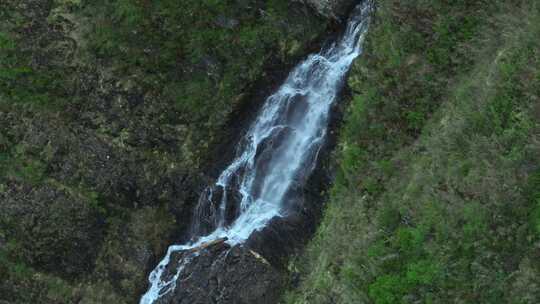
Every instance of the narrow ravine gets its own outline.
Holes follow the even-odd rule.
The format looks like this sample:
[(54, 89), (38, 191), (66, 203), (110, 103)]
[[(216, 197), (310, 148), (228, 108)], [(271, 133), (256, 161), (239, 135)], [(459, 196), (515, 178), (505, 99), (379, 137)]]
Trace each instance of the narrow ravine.
[[(181, 282), (177, 282), (185, 267), (198, 253), (192, 249), (216, 240), (225, 239), (229, 245), (240, 244), (247, 240), (252, 233), (265, 227), (272, 218), (285, 216), (295, 203), (295, 189), (301, 188), (305, 184), (317, 162), (318, 155), (325, 140), (329, 122), (330, 110), (344, 84), (345, 77), (352, 63), (362, 52), (362, 43), (367, 31), (372, 4), (368, 1), (363, 1), (352, 13), (342, 36), (316, 54), (312, 54), (304, 61), (294, 68), (282, 86), (266, 100), (259, 114), (238, 145), (235, 159), (220, 175), (215, 183), (211, 185), (202, 193), (195, 211), (191, 231), (191, 241), (186, 244), (170, 246), (166, 255), (149, 276), (149, 289), (140, 300), (140, 304), (150, 304), (177, 288), (182, 288)], [(173, 253), (186, 251), (174, 275), (164, 275), (164, 271), (169, 263)]]

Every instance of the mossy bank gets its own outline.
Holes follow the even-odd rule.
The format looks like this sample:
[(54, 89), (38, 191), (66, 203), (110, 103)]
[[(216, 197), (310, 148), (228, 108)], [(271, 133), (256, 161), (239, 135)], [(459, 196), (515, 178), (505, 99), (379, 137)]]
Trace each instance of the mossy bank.
[(540, 6), (534, 1), (402, 1), (382, 0), (376, 2), (377, 8), (363, 57), (358, 60), (349, 81), (353, 93), (335, 157), (339, 167), (319, 231), (304, 254), (289, 265), (292, 272), (290, 291), (283, 301), (289, 303), (538, 303), (540, 299), (540, 140)]

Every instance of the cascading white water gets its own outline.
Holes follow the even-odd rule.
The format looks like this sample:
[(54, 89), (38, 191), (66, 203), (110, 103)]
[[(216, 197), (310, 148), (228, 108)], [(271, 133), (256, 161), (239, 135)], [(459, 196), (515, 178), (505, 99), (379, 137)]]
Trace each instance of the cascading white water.
[[(317, 156), (324, 141), (327, 130), (330, 109), (344, 83), (344, 79), (354, 59), (360, 55), (362, 43), (368, 27), (371, 8), (371, 1), (364, 1), (354, 11), (341, 38), (317, 54), (311, 55), (294, 69), (280, 88), (268, 98), (259, 114), (239, 144), (236, 158), (221, 174), (215, 183), (202, 194), (193, 218), (193, 241), (187, 244), (170, 246), (166, 255), (149, 276), (150, 287), (140, 300), (140, 304), (150, 304), (177, 287), (176, 282), (183, 269), (198, 253), (193, 252), (182, 260), (175, 275), (167, 280), (163, 275), (172, 253), (197, 247), (207, 242), (226, 237), (231, 245), (244, 242), (253, 232), (264, 228), (272, 218), (283, 215), (287, 211), (284, 205), (284, 200), (291, 188), (298, 184), (303, 185), (316, 164)], [(205, 231), (213, 231), (205, 235)]]

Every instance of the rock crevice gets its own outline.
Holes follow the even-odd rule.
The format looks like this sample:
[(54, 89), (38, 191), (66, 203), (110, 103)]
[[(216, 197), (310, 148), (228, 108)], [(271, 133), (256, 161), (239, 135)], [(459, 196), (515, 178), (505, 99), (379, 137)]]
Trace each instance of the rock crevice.
[(327, 18), (333, 19), (339, 21), (343, 21), (347, 14), (354, 5), (359, 3), (361, 1), (355, 0), (293, 0), (295, 1), (303, 3), (311, 7), (315, 10), (321, 15)]

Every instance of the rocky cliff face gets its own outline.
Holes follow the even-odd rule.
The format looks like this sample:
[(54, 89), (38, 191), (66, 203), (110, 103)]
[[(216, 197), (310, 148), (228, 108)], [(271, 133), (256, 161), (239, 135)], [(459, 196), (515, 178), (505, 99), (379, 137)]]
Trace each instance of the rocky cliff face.
[[(257, 85), (270, 85), (262, 79), (271, 79), (308, 51), (325, 31), (327, 21), (307, 12), (301, 5), (284, 0), (272, 1), (249, 0), (218, 4), (214, 1), (121, 1), (23, 0), (0, 2), (0, 303), (134, 303), (145, 288), (147, 273), (172, 241), (181, 238), (182, 231), (189, 223), (191, 208), (207, 178), (207, 170), (222, 142), (234, 142), (235, 129), (246, 116), (245, 109), (255, 109)], [(221, 257), (232, 274), (234, 261), (243, 260), (271, 278), (276, 274), (254, 262), (252, 253), (236, 248), (237, 257)], [(259, 298), (246, 292), (246, 299)], [(248, 284), (239, 277), (234, 283)]]
[(356, 0), (295, 0), (306, 4), (310, 6), (316, 10), (319, 14), (328, 18), (334, 19), (340, 21), (342, 21), (353, 6), (362, 1)]

